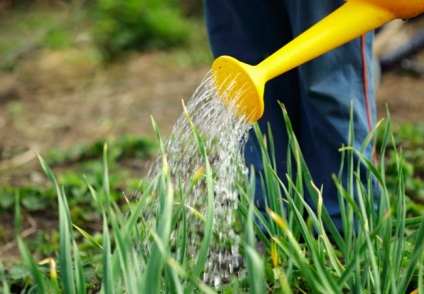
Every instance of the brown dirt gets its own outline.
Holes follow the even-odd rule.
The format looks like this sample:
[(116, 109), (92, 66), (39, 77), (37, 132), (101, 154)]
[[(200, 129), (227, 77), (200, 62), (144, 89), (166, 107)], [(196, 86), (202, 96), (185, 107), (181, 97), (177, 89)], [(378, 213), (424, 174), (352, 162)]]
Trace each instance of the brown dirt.
[[(410, 73), (395, 68), (391, 71), (386, 73), (382, 76), (381, 83), (377, 90), (377, 109), (379, 118), (386, 116), (386, 105), (388, 105), (392, 120), (395, 124), (405, 122), (420, 122), (424, 121), (424, 116), (422, 112), (424, 111), (424, 76), (415, 76)], [(416, 33), (424, 28), (424, 18), (421, 17), (413, 21), (406, 22), (401, 20), (394, 21), (385, 27), (377, 36), (375, 41), (374, 54), (380, 58), (391, 52), (400, 46), (407, 43), (410, 38)], [(422, 66), (424, 63), (424, 50), (422, 50), (413, 57)]]
[(388, 105), (391, 118), (394, 124), (405, 122), (424, 122), (424, 78), (393, 72), (391, 72), (384, 75), (380, 86), (377, 92), (377, 101), (378, 117), (386, 117), (386, 113), (385, 111), (386, 105)]
[[(168, 134), (182, 110), (181, 99), (187, 101), (209, 69), (209, 66), (194, 68), (183, 68), (161, 61), (165, 53), (155, 53), (143, 55), (135, 55), (122, 63), (105, 68), (100, 68), (95, 63), (85, 59), (78, 51), (70, 50), (58, 52), (44, 52), (20, 65), (15, 74), (0, 74), (0, 146), (24, 150), (31, 149), (41, 151), (53, 148), (66, 148), (80, 142), (88, 143), (99, 138), (120, 136), (127, 133), (139, 136), (153, 136), (150, 115), (154, 118), (163, 134)], [(415, 122), (424, 120), (424, 87), (423, 78), (391, 72), (384, 75), (377, 93), (379, 117), (385, 116), (385, 103), (389, 105), (391, 115), (394, 123), (409, 121)], [(6, 166), (5, 162), (0, 162), (0, 170)], [(21, 160), (25, 163), (25, 156)]]
[[(13, 181), (13, 174), (10, 170), (35, 161), (35, 151), (41, 152), (50, 149), (65, 149), (80, 142), (89, 143), (101, 138), (119, 137), (125, 134), (154, 137), (151, 116), (154, 118), (162, 134), (168, 134), (176, 120), (182, 111), (181, 100), (187, 101), (196, 87), (201, 81), (209, 69), (208, 66), (193, 68), (182, 67), (166, 59), (166, 53), (154, 53), (142, 55), (135, 55), (120, 63), (103, 68), (84, 51), (80, 52), (74, 49), (52, 52), (45, 51), (20, 62), (14, 74), (0, 76), (0, 173), (8, 170), (8, 176), (0, 179), (0, 184)], [(7, 159), (3, 154), (8, 150), (13, 150), (14, 154)]]
[(181, 112), (181, 99), (188, 99), (207, 71), (206, 67), (193, 69), (179, 68), (174, 65), (168, 65), (161, 62), (161, 53), (134, 56), (121, 64), (113, 65), (108, 68), (99, 68), (95, 63), (91, 64), (78, 51), (46, 52), (20, 65), (13, 76), (0, 76), (0, 106), (0, 141), (12, 145), (26, 146), (40, 149), (51, 148), (65, 148), (80, 141), (88, 141), (107, 136), (119, 136), (125, 133), (137, 135), (153, 135), (150, 116), (154, 117), (163, 133), (168, 133), (173, 123)]

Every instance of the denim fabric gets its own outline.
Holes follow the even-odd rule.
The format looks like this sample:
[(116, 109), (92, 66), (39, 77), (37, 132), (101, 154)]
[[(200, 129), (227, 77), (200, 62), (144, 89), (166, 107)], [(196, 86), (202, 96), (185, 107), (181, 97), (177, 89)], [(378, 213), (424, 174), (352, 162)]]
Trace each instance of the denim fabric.
[[(323, 185), (324, 204), (336, 225), (341, 231), (340, 210), (336, 188), (331, 177), (333, 173), (338, 174), (341, 164), (340, 147), (347, 144), (351, 102), (353, 102), (355, 141), (355, 146), (358, 150), (375, 122), (375, 95), (372, 74), (372, 47), (373, 33), (365, 35), (363, 45), (360, 37), (268, 82), (265, 89), (265, 112), (259, 122), (262, 132), (266, 134), (267, 124), (271, 126), (276, 148), (277, 172), (282, 180), (286, 179), (287, 165), (287, 147), (288, 143), (286, 129), (281, 110), (276, 101), (281, 101), (286, 107), (302, 151), (315, 183), (319, 187)], [(343, 4), (344, 0), (326, 0), (322, 1), (310, 0), (204, 0), (207, 26), (210, 44), (214, 57), (229, 55), (249, 64), (257, 64), (314, 24)], [(263, 167), (255, 136), (252, 132), (245, 148), (246, 165), (254, 165), (257, 174), (256, 204), (261, 210), (265, 211), (265, 199), (261, 187), (259, 176)], [(365, 154), (371, 161), (373, 154), (372, 146), (368, 146)], [(366, 186), (366, 168), (362, 165), (361, 170), (362, 180)], [(368, 85), (368, 103), (364, 93), (364, 78)], [(363, 51), (365, 54), (367, 75), (364, 77)], [(371, 184), (377, 198), (378, 186), (375, 181)], [(307, 201), (313, 206), (310, 196), (306, 195)], [(343, 171), (343, 179), (348, 173)]]

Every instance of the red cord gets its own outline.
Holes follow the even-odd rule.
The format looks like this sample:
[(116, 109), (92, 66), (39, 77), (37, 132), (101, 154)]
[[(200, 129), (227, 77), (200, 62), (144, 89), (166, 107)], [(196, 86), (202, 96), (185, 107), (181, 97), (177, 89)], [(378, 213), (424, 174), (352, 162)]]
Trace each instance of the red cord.
[[(369, 94), (368, 92), (369, 88), (367, 74), (368, 73), (367, 68), (367, 64), (365, 46), (366, 48), (365, 44), (366, 38), (365, 40), (365, 35), (361, 35), (361, 51), (362, 55), (363, 73), (364, 97), (366, 106), (367, 116), (369, 131), (371, 132), (373, 127), (372, 123), (370, 107), (369, 102)], [(373, 159), (375, 165), (377, 162), (377, 157), (376, 150), (374, 150), (373, 155)]]
[(368, 123), (369, 131), (373, 130), (372, 129), (372, 123), (370, 110), (369, 103), (369, 99), (368, 90), (369, 88), (367, 76), (367, 65), (365, 47), (365, 35), (361, 35), (361, 47), (362, 55), (363, 71), (364, 91), (364, 95), (366, 106)]

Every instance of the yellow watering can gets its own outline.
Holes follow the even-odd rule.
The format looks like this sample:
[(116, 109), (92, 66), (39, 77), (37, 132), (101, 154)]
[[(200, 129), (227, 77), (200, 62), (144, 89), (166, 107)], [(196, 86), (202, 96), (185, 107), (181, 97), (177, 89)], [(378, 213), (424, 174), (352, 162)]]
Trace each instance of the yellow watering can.
[(264, 108), (263, 95), (266, 82), (306, 62), (323, 54), (395, 19), (407, 19), (418, 15), (424, 12), (424, 0), (348, 0), (345, 4), (257, 65), (253, 66), (239, 61), (229, 56), (221, 56), (214, 61), (212, 67), (212, 75), (220, 97), (225, 105), (235, 104), (236, 114), (251, 122), (256, 122), (263, 114)]

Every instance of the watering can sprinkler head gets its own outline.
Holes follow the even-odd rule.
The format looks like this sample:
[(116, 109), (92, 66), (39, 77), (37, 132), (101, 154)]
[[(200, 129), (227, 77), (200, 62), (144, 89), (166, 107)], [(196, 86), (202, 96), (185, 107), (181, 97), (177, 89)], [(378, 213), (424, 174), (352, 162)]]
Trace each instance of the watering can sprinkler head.
[(263, 115), (264, 107), (263, 97), (266, 80), (257, 67), (249, 65), (229, 56), (221, 56), (214, 61), (212, 65), (212, 74), (218, 94), (223, 104), (228, 108), (234, 109), (236, 116), (242, 116), (247, 122), (256, 122)]
[(350, 41), (397, 18), (404, 19), (411, 18), (424, 12), (424, 0), (348, 0), (345, 4), (260, 63), (255, 66), (249, 65), (229, 56), (221, 56), (212, 63), (212, 76), (218, 95), (225, 106), (234, 110), (236, 116), (240, 117), (249, 122), (256, 122), (263, 115), (264, 109), (263, 96), (266, 82), (273, 78)]

